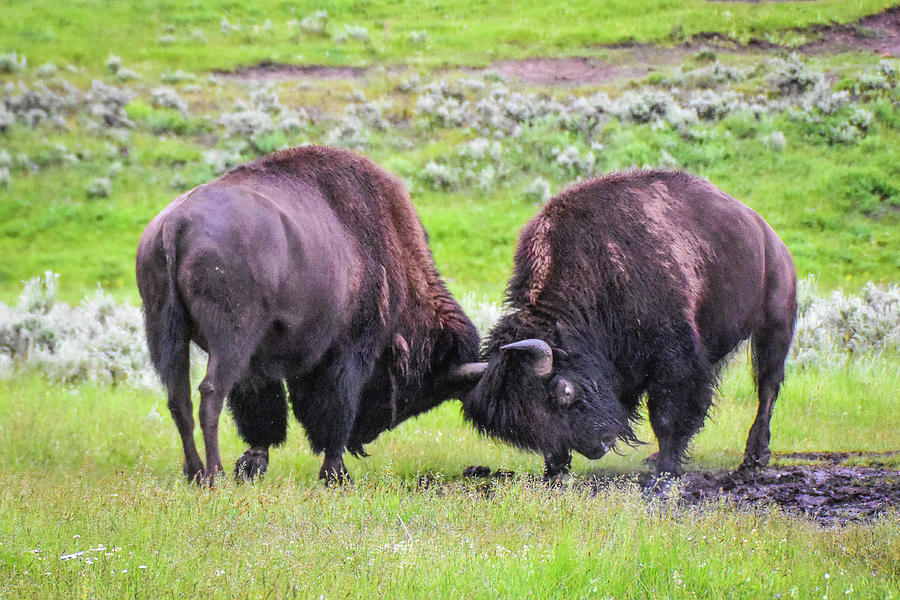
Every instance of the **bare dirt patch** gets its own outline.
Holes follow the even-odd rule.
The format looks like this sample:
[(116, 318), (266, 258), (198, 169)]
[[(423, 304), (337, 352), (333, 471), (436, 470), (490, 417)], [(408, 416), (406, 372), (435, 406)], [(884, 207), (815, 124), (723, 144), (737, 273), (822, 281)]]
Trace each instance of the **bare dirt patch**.
[(855, 25), (842, 25), (814, 28), (813, 32), (821, 35), (821, 39), (801, 47), (801, 51), (807, 53), (818, 53), (839, 52), (851, 50), (867, 50), (887, 56), (900, 56), (900, 7), (892, 7), (880, 13), (863, 18)]
[[(609, 60), (580, 57), (551, 58), (543, 57), (498, 61), (485, 70), (533, 84), (552, 85), (590, 85), (628, 78), (641, 78), (657, 68), (679, 64), (703, 46), (710, 46), (721, 52), (748, 53), (768, 53), (791, 49), (763, 40), (753, 40), (745, 46), (721, 33), (698, 33), (687, 43), (668, 48), (656, 45), (627, 43), (606, 47)], [(848, 52), (856, 50), (869, 51), (888, 56), (900, 56), (900, 7), (893, 7), (875, 15), (863, 18), (853, 25), (833, 25), (812, 27), (798, 32), (816, 37), (817, 41), (803, 45), (794, 50), (804, 54)]]
[[(776, 461), (809, 461), (813, 464), (777, 465), (757, 470), (739, 471), (688, 471), (675, 483), (669, 484), (667, 493), (677, 493), (682, 501), (691, 505), (722, 499), (745, 508), (773, 506), (803, 515), (825, 525), (840, 524), (852, 521), (869, 521), (893, 507), (900, 507), (900, 470), (887, 467), (881, 461), (899, 453), (831, 452), (813, 452), (776, 455)], [(631, 474), (594, 474), (579, 482), (595, 493), (628, 482), (636, 483), (649, 493), (655, 493), (658, 484), (648, 472)], [(482, 478), (500, 478), (513, 476), (509, 471), (495, 471), (483, 466), (472, 466), (464, 470), (463, 477)], [(867, 461), (865, 465), (845, 464), (857, 460)]]
[(495, 73), (530, 84), (571, 86), (596, 85), (618, 80), (640, 78), (661, 67), (679, 65), (693, 50), (687, 47), (668, 48), (646, 44), (620, 44), (608, 49), (608, 59), (577, 57), (550, 58), (546, 57), (535, 57), (518, 60), (505, 60), (494, 63), (484, 70), (485, 73)]
[(516, 78), (528, 83), (543, 84), (560, 84), (577, 85), (601, 83), (613, 79), (642, 76), (647, 73), (647, 69), (633, 66), (618, 66), (600, 60), (580, 57), (556, 58), (537, 57), (518, 60), (507, 60), (494, 63), (488, 70), (509, 78)]
[(215, 71), (214, 73), (220, 77), (243, 81), (284, 81), (308, 79), (352, 79), (364, 76), (367, 69), (360, 67), (337, 67), (318, 65), (297, 65), (265, 61), (256, 65), (242, 68), (232, 71)]

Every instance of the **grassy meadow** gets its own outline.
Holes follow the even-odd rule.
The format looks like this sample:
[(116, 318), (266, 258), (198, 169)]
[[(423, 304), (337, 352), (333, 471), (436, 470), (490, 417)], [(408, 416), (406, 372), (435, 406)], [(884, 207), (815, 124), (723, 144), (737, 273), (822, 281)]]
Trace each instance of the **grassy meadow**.
[[(430, 238), (438, 267), (482, 329), (496, 316), (518, 231), (548, 197), (574, 180), (617, 169), (647, 166), (685, 169), (701, 175), (757, 210), (780, 233), (795, 257), (800, 276), (816, 278), (771, 428), (773, 453), (900, 450), (900, 413), (896, 409), (900, 264), (899, 59), (861, 51), (803, 53), (803, 45), (822, 36), (809, 26), (848, 23), (862, 36), (879, 35), (854, 23), (889, 6), (882, 0), (753, 3), (692, 1), (504, 3), (210, 1), (123, 2), (3, 0), (0, 26), (0, 598), (97, 597), (335, 598), (339, 597), (890, 598), (900, 597), (900, 512), (894, 506), (872, 521), (829, 526), (773, 507), (741, 508), (714, 500), (698, 507), (643, 493), (628, 475), (643, 472), (656, 444), (645, 422), (638, 435), (649, 443), (594, 462), (576, 456), (573, 481), (554, 489), (540, 482), (542, 459), (475, 434), (454, 400), (379, 437), (364, 460), (346, 459), (356, 484), (327, 490), (316, 479), (319, 463), (295, 422), (283, 447), (272, 451), (268, 476), (253, 486), (223, 481), (213, 490), (194, 488), (180, 479), (180, 445), (162, 393), (147, 373), (133, 268), (136, 242), (145, 224), (176, 195), (266, 151), (303, 143), (330, 143), (362, 152), (405, 179)], [(715, 411), (692, 445), (690, 470), (735, 468), (757, 405), (745, 355), (740, 352), (724, 374)], [(557, 82), (510, 75), (500, 60), (570, 57), (609, 76)], [(226, 413), (220, 442), (227, 469), (244, 449)], [(473, 480), (461, 475), (471, 464), (512, 471), (507, 479)], [(585, 481), (621, 473), (623, 484), (595, 493)], [(708, 32), (722, 34), (714, 48), (693, 39)], [(900, 469), (900, 455), (878, 457), (886, 469)], [(48, 271), (59, 274), (25, 287), (21, 283)], [(317, 67), (304, 71), (280, 69), (276, 63)], [(846, 299), (854, 293), (869, 300), (859, 306)]]

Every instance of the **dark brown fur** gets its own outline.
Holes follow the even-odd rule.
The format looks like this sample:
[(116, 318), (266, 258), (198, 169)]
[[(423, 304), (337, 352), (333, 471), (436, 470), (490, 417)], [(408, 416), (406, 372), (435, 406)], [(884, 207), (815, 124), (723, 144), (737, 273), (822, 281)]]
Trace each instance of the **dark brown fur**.
[[(510, 311), (497, 323), (485, 345), (486, 373), (464, 403), (466, 414), (480, 429), (545, 456), (549, 475), (566, 470), (572, 449), (597, 459), (618, 440), (636, 441), (630, 425), (646, 392), (650, 419), (660, 445), (658, 470), (677, 473), (689, 440), (701, 426), (709, 408), (719, 366), (741, 341), (752, 337), (754, 365), (759, 393), (759, 412), (748, 438), (744, 462), (748, 467), (768, 462), (769, 418), (781, 383), (796, 316), (796, 277), (790, 253), (772, 229), (755, 212), (702, 179), (681, 172), (633, 171), (593, 179), (573, 186), (553, 198), (522, 230), (515, 257), (514, 272), (506, 292)], [(545, 341), (554, 351), (553, 373), (542, 379), (529, 374), (529, 359), (516, 350), (500, 350), (508, 343), (534, 338)], [(559, 393), (572, 391), (575, 401)]]
[[(227, 397), (240, 433), (251, 447), (238, 462), (238, 475), (251, 476), (267, 468), (269, 446), (280, 444), (285, 438), (288, 397), (315, 450), (326, 454), (320, 477), (339, 480), (346, 474), (341, 456), (345, 450), (364, 455), (363, 447), (381, 432), (451, 396), (455, 391), (435, 384), (451, 368), (476, 358), (478, 338), (474, 327), (448, 292), (435, 267), (421, 223), (401, 182), (366, 158), (339, 149), (309, 146), (279, 152), (242, 166), (177, 198), (146, 227), (137, 250), (137, 282), (143, 301), (151, 359), (168, 390), (170, 409), (183, 441), (186, 477), (210, 480), (222, 469), (217, 440), (219, 414)], [(192, 340), (210, 354), (206, 375), (200, 385), (200, 423), (206, 446), (206, 468), (194, 447), (187, 347)]]

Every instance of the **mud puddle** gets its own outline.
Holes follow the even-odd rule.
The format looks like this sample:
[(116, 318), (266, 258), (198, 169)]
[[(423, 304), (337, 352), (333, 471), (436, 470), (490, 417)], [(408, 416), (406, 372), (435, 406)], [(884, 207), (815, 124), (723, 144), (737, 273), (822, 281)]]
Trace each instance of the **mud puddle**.
[[(687, 471), (671, 489), (686, 503), (696, 505), (713, 500), (722, 499), (747, 508), (774, 506), (803, 515), (824, 525), (841, 524), (854, 521), (870, 521), (891, 508), (900, 507), (900, 471), (883, 463), (885, 459), (896, 456), (898, 452), (876, 453), (854, 452), (811, 452), (774, 455), (775, 465), (752, 471)], [(649, 472), (631, 474), (594, 474), (578, 481), (596, 492), (626, 481), (635, 482), (649, 492), (654, 484)], [(464, 471), (463, 476), (473, 478), (496, 478), (513, 476), (509, 471), (495, 471), (483, 466), (471, 466)], [(811, 464), (779, 465), (784, 461), (809, 461)], [(848, 464), (861, 459), (867, 464)]]

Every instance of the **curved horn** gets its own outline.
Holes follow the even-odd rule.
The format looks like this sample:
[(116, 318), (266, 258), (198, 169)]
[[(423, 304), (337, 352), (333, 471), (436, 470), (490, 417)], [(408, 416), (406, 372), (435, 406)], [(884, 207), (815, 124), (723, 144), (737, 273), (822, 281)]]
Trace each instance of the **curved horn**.
[(553, 366), (553, 352), (549, 345), (545, 342), (539, 339), (528, 339), (500, 346), (500, 350), (505, 352), (510, 351), (526, 352), (532, 359), (532, 366), (535, 374), (541, 377), (546, 377), (552, 372)]
[(487, 367), (488, 362), (474, 362), (472, 363), (465, 363), (454, 368), (447, 372), (445, 380), (456, 383), (477, 383), (484, 373)]

